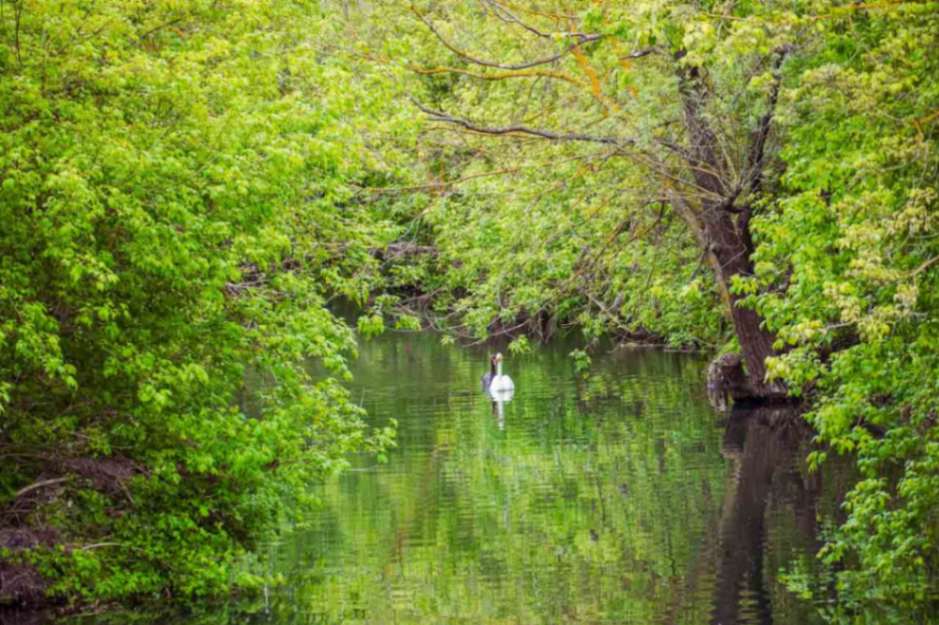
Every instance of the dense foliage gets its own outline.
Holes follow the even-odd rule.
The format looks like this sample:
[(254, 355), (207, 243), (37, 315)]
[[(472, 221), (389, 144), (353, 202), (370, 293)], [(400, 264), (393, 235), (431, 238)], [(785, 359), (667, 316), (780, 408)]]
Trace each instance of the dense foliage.
[[(525, 38), (524, 32), (505, 24), (497, 6), (454, 3), (404, 10), (385, 2), (385, 37), (394, 43), (373, 56), (389, 67), (403, 67), (415, 75), (415, 102), (435, 124), (425, 129), (417, 153), (428, 181), (419, 187), (377, 189), (384, 194), (418, 194), (428, 208), (415, 215), (414, 242), (432, 246), (435, 255), (408, 264), (407, 285), (419, 284), (421, 297), (405, 299), (407, 306), (431, 307), (440, 326), (475, 338), (503, 334), (513, 337), (549, 339), (560, 325), (575, 325), (591, 336), (606, 333), (644, 340), (660, 340), (675, 346), (718, 347), (729, 331), (719, 309), (719, 293), (695, 238), (669, 200), (671, 189), (649, 171), (668, 164), (652, 162), (637, 167), (628, 158), (646, 159), (647, 149), (623, 145), (618, 138), (657, 128), (659, 111), (639, 110), (647, 102), (626, 102), (627, 111), (591, 88), (592, 62), (617, 64), (618, 43), (604, 56), (560, 55), (557, 69), (506, 70), (482, 68), (452, 50), (465, 49), (505, 65), (531, 57), (550, 57), (570, 42), (558, 33)], [(609, 142), (545, 140), (525, 133), (499, 131), (499, 140), (479, 127), (507, 128), (517, 121), (561, 131), (589, 129), (589, 135), (617, 137)], [(433, 112), (450, 110), (465, 114), (470, 127), (447, 128)], [(611, 88), (627, 95), (638, 91), (604, 66)], [(650, 101), (665, 101), (661, 94), (643, 94)], [(662, 113), (673, 114), (677, 108), (674, 101)], [(567, 27), (566, 20), (557, 19), (556, 27)]]
[[(351, 202), (350, 183), (395, 175), (394, 165), (367, 157), (368, 118), (394, 124), (395, 113), (367, 94), (386, 79), (334, 63), (310, 43), (330, 34), (315, 3), (159, 2), (4, 2), (0, 40), (0, 404), (0, 498), (6, 598), (35, 596), (46, 582), (48, 595), (106, 599), (161, 592), (198, 596), (252, 581), (236, 563), (281, 516), (288, 503), (303, 503), (304, 485), (341, 465), (347, 451), (385, 444), (385, 432), (368, 433), (341, 383), (345, 357), (354, 347), (352, 332), (324, 307), (329, 296), (364, 301), (378, 271), (371, 249), (395, 235), (380, 206)], [(329, 376), (310, 374), (311, 358), (325, 367)]]
[[(821, 556), (832, 568), (837, 598), (827, 616), (840, 622), (907, 622), (936, 611), (939, 558), (939, 479), (936, 245), (939, 6), (929, 2), (630, 2), (396, 2), (53, 2), (20, 0), (0, 3), (0, 500), (4, 566), (42, 570), (53, 594), (111, 598), (155, 592), (210, 593), (230, 587), (242, 556), (312, 480), (341, 465), (345, 451), (386, 443), (385, 433), (368, 434), (339, 381), (354, 337), (325, 306), (337, 296), (371, 308), (358, 324), (363, 334), (381, 330), (388, 312), (410, 327), (417, 315), (463, 336), (510, 335), (517, 350), (568, 323), (586, 332), (741, 351), (741, 370), (756, 397), (799, 396), (827, 452), (855, 454), (861, 478), (846, 502), (847, 521), (831, 534)], [(818, 588), (793, 572), (793, 588)]]
[(796, 390), (807, 389), (812, 409), (808, 415), (822, 441), (834, 451), (856, 454), (861, 479), (847, 498), (848, 521), (835, 532), (821, 557), (834, 566), (847, 566), (837, 577), (840, 593), (831, 615), (846, 618), (857, 610), (876, 622), (926, 622), (939, 601), (939, 376), (939, 275), (934, 266), (939, 258), (937, 210), (939, 90), (939, 6), (911, 6), (861, 16), (830, 26), (800, 68), (799, 81), (788, 93), (784, 187), (758, 221), (757, 279), (746, 287), (759, 289), (758, 306), (789, 350), (770, 366)]

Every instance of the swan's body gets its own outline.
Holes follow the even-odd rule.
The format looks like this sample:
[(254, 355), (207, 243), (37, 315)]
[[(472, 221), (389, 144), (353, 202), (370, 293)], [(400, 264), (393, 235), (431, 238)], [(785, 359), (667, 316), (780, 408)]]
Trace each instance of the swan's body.
[(500, 352), (490, 358), (490, 369), (481, 379), (483, 390), (491, 398), (493, 413), (497, 419), (497, 423), (500, 430), (504, 429), (505, 424), (504, 405), (514, 398), (514, 384), (511, 378), (502, 372), (502, 356)]
[(514, 383), (510, 377), (502, 372), (502, 355), (498, 353), (492, 358), (491, 365), (495, 365), (495, 371), (489, 371), (491, 376), (487, 389), (491, 394), (496, 393), (502, 394), (514, 391)]

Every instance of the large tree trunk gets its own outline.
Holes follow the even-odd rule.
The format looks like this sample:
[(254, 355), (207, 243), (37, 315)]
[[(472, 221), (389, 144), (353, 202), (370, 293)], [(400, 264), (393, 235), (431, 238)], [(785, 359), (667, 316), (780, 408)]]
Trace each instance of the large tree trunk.
[(766, 358), (775, 354), (773, 346), (775, 336), (764, 328), (762, 317), (755, 311), (741, 306), (739, 296), (731, 292), (730, 287), (734, 276), (748, 276), (753, 274), (752, 255), (754, 250), (749, 227), (751, 208), (748, 203), (738, 207), (736, 203), (741, 194), (751, 191), (762, 175), (764, 145), (769, 126), (769, 117), (763, 119), (749, 149), (753, 170), (749, 175), (751, 189), (742, 188), (743, 181), (728, 174), (728, 163), (720, 156), (717, 138), (702, 110), (708, 94), (696, 68), (688, 68), (679, 73), (685, 125), (689, 143), (686, 158), (701, 198), (693, 212), (701, 242), (710, 258), (717, 282), (727, 305), (741, 349), (742, 358), (753, 399), (783, 397), (786, 391), (782, 383), (766, 381)]
[(750, 276), (753, 272), (751, 257), (752, 251), (747, 222), (748, 207), (735, 219), (726, 211), (717, 206), (705, 208), (704, 228), (710, 245), (708, 252), (713, 255), (716, 277), (722, 290), (727, 292), (734, 329), (741, 348), (741, 354), (753, 395), (758, 398), (770, 398), (785, 395), (785, 388), (780, 382), (766, 382), (766, 358), (775, 354), (773, 346), (775, 338), (764, 326), (761, 316), (755, 311), (740, 305), (740, 297), (729, 290), (733, 276)]

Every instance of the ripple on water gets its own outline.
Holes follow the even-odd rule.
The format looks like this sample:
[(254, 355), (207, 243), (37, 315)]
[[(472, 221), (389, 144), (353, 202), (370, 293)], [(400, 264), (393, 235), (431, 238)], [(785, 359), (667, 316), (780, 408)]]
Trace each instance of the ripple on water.
[(594, 356), (591, 378), (578, 378), (567, 355), (575, 345), (559, 343), (505, 363), (517, 389), (513, 400), (496, 406), (478, 388), (487, 353), (443, 346), (431, 335), (390, 335), (362, 344), (352, 392), (376, 426), (398, 420), (398, 445), (382, 465), (365, 456), (353, 460), (353, 468), (316, 489), (323, 507), (277, 545), (272, 567), (286, 579), (284, 588), (271, 596), (269, 609), (249, 621), (274, 625), (345, 624), (634, 624), (772, 623), (794, 625), (810, 622), (810, 612), (785, 592), (776, 573), (794, 557), (813, 553), (817, 485), (800, 472), (796, 441), (773, 415), (736, 416), (721, 424), (703, 400), (702, 358), (644, 350), (622, 350)]

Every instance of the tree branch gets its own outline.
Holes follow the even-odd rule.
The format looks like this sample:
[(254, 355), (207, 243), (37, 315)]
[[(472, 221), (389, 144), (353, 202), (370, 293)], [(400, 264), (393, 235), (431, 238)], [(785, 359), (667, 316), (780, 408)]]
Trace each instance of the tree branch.
[(622, 61), (641, 58), (650, 55), (660, 50), (660, 49), (655, 46), (635, 51), (618, 58)]
[[(360, 191), (365, 192), (377, 193), (406, 192), (428, 190), (445, 190), (475, 179), (486, 177), (515, 174), (533, 167), (531, 166), (516, 166), (468, 175), (452, 180), (441, 180), (425, 184), (394, 187), (359, 187)], [(573, 157), (554, 161), (555, 164), (562, 164), (590, 159), (593, 155)]]
[(470, 55), (455, 47), (435, 28), (431, 22), (427, 19), (412, 5), (411, 9), (417, 17), (437, 38), (446, 48), (464, 60), (481, 66), (507, 70), (522, 70), (554, 62), (571, 52), (577, 46), (603, 39), (603, 34), (572, 33), (568, 35), (574, 37), (578, 40), (559, 53), (543, 58), (516, 64), (503, 64), (477, 58)]
[(412, 67), (413, 72), (423, 75), (432, 75), (446, 73), (452, 73), (464, 75), (483, 80), (492, 81), (516, 78), (546, 78), (564, 81), (579, 87), (585, 86), (582, 82), (571, 76), (559, 71), (545, 70), (507, 71), (501, 73), (489, 73), (445, 66), (435, 67)]
[[(541, 31), (522, 20), (510, 11), (509, 7), (495, 0), (482, 0), (483, 3), (491, 7), (495, 16), (503, 22), (509, 23), (517, 25), (538, 37), (546, 39), (552, 39), (552, 34)], [(627, 54), (619, 58), (620, 61), (642, 58), (660, 50), (655, 45), (650, 47)], [(569, 33), (570, 36), (587, 37), (586, 33)]]
[(34, 490), (68, 481), (71, 477), (59, 477), (39, 481), (18, 490), (14, 495), (14, 500)]
[(776, 50), (776, 57), (773, 64), (773, 74), (774, 80), (768, 102), (768, 109), (761, 118), (754, 133), (749, 155), (748, 171), (748, 191), (752, 193), (758, 191), (762, 182), (762, 178), (765, 156), (765, 148), (770, 132), (781, 85), (781, 76), (780, 69), (786, 57), (792, 50), (792, 46), (783, 46)]
[(137, 36), (139, 40), (143, 40), (159, 31), (164, 29), (175, 25), (183, 21), (184, 17), (178, 17), (168, 21), (151, 28)]
[(493, 0), (483, 0), (484, 3), (490, 6), (493, 10), (494, 15), (499, 19), (507, 23), (513, 23), (519, 26), (538, 37), (543, 38), (550, 38), (549, 34), (541, 31), (530, 25), (524, 22), (512, 13), (508, 8)]
[(528, 135), (554, 141), (583, 142), (598, 143), (617, 146), (632, 145), (634, 140), (608, 136), (600, 136), (577, 133), (559, 133), (547, 130), (520, 125), (514, 125), (495, 127), (479, 125), (467, 119), (452, 116), (444, 112), (431, 109), (412, 99), (416, 107), (429, 116), (432, 121), (456, 125), (473, 132), (492, 135)]
[(939, 256), (935, 256), (925, 261), (914, 270), (907, 274), (906, 278), (912, 278), (925, 271), (937, 262), (939, 262)]

